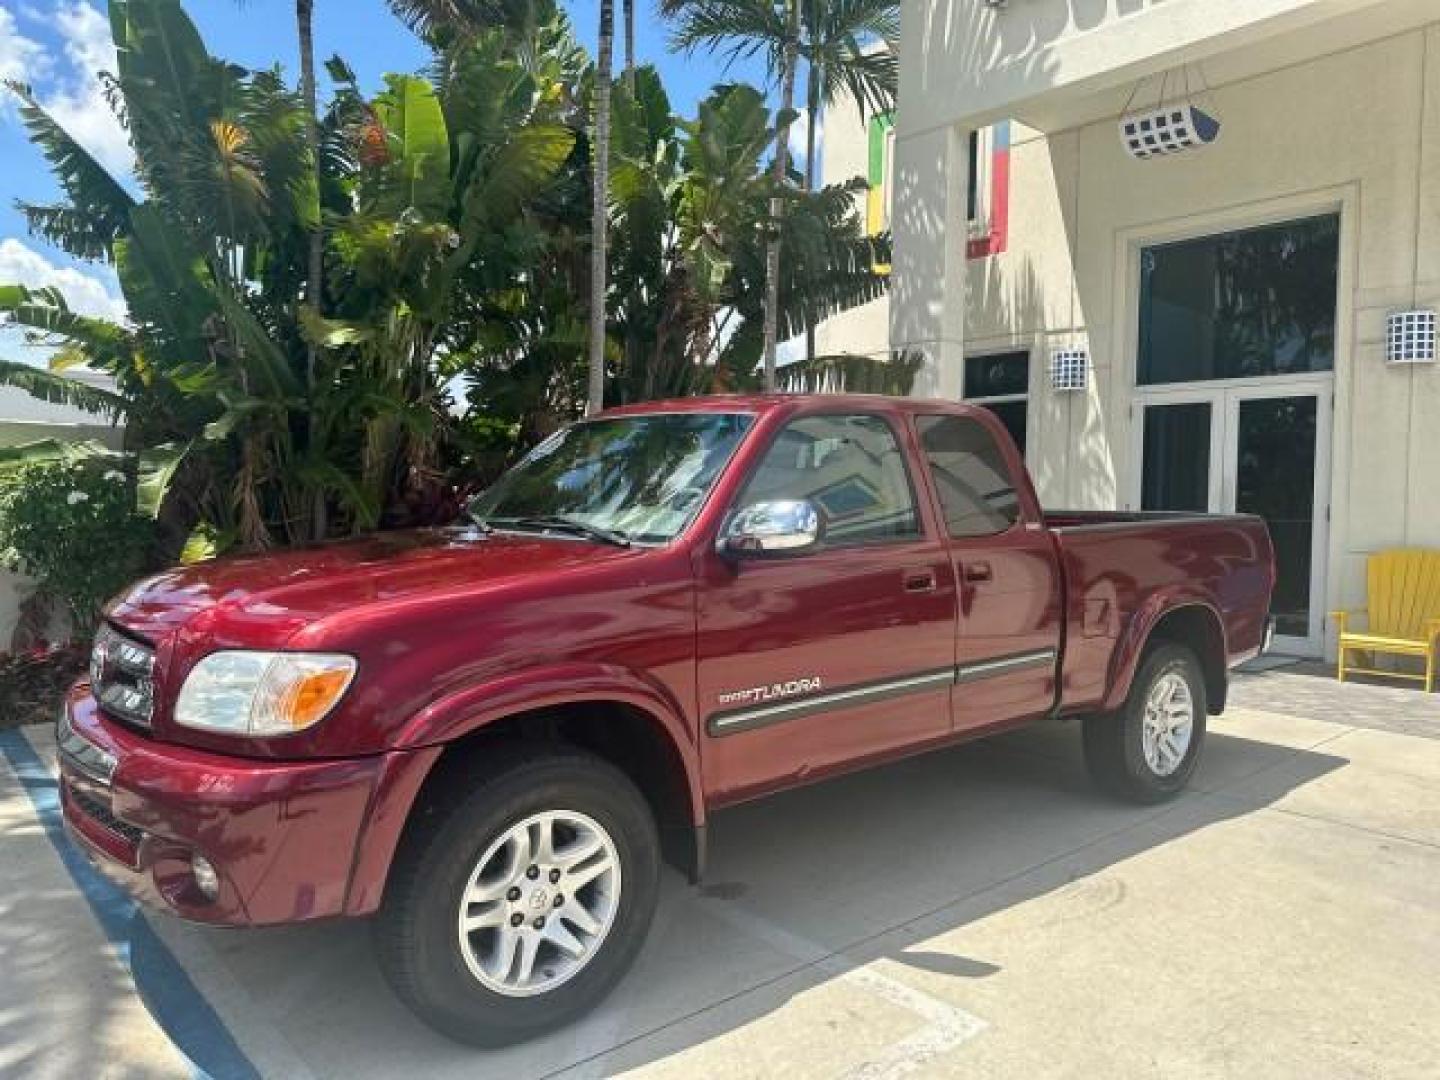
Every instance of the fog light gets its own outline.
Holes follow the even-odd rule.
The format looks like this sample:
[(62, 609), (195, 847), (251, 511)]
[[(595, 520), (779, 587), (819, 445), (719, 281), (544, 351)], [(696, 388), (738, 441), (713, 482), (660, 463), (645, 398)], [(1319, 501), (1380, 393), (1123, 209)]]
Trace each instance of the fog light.
[(217, 872), (209, 861), (199, 854), (194, 854), (192, 858), (192, 874), (197, 887), (207, 900), (213, 901), (218, 898), (220, 886)]

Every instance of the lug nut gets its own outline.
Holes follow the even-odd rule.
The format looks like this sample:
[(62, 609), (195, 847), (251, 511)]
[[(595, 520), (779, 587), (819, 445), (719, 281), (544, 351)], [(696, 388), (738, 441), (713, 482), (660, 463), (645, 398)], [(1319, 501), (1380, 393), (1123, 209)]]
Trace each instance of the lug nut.
[(557, 908), (562, 907), (565, 901), (563, 894), (558, 894), (554, 897), (553, 906)]
[(523, 923), (523, 916), (519, 914), (513, 914), (510, 920), (512, 926), (517, 927)]
[(526, 874), (527, 878), (534, 880), (539, 876), (539, 870), (537, 866), (532, 865), (527, 869)]
[(513, 887), (507, 891), (507, 900), (513, 903), (519, 900), (522, 894), (520, 889), (517, 887)]
[(561, 873), (559, 869), (552, 869), (549, 874), (549, 879), (552, 884), (558, 883), (561, 877)]
[(544, 928), (546, 920), (543, 916), (535, 919), (532, 925), (535, 930), (540, 930)]

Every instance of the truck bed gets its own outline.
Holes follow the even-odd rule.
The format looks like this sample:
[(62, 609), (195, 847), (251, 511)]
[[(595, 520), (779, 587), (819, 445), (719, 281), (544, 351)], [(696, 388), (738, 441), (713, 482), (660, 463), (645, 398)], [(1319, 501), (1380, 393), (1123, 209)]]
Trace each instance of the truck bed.
[(1152, 612), (1187, 605), (1207, 608), (1218, 617), (1227, 665), (1253, 655), (1264, 640), (1273, 561), (1269, 533), (1263, 520), (1253, 515), (1150, 512), (1046, 510), (1042, 519), (1056, 541), (1065, 593), (1065, 646), (1063, 650), (1061, 712), (1076, 713), (1118, 705), (1107, 698), (1117, 664), (1124, 664), (1143, 644), (1140, 634)]

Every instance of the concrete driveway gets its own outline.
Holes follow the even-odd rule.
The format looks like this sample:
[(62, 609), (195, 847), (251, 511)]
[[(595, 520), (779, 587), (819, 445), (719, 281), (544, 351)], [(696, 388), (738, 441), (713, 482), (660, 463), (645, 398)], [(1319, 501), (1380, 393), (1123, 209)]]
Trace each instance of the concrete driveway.
[(712, 824), (712, 871), (702, 892), (671, 876), (650, 942), (636, 968), (603, 1009), (582, 1024), (541, 1042), (488, 1055), (451, 1044), (414, 1021), (390, 995), (371, 960), (365, 925), (343, 924), (260, 932), (213, 932), (142, 914), (100, 884), (53, 830), (48, 734), (33, 729), (0, 737), (0, 1076), (513, 1077), (891, 1077), (1434, 1077), (1440, 1056), (1440, 740), (1239, 708), (1214, 724), (1196, 791), (1158, 810), (1113, 805), (1092, 792), (1078, 760), (1078, 728), (1057, 725), (945, 752), (726, 812)]

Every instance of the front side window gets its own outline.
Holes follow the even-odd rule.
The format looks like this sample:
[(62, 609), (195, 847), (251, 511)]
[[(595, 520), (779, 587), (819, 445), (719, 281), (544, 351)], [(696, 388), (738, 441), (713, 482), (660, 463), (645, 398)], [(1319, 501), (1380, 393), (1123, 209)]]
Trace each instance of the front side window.
[(804, 499), (813, 503), (824, 518), (826, 545), (832, 547), (919, 537), (920, 529), (913, 491), (900, 447), (891, 426), (875, 415), (812, 416), (792, 422), (776, 437), (738, 503), (742, 507), (765, 501)]
[(950, 535), (956, 538), (991, 536), (1007, 531), (1020, 520), (1020, 507), (1018, 491), (999, 444), (987, 428), (972, 418), (956, 416), (926, 416), (917, 419), (922, 446), (938, 491)]
[(676, 537), (691, 521), (754, 419), (748, 414), (684, 413), (636, 415), (583, 422), (562, 430), (535, 448), (526, 458), (471, 504), (470, 515), (495, 527), (538, 528), (545, 522), (567, 522), (607, 531), (623, 539), (643, 543), (664, 543)]

